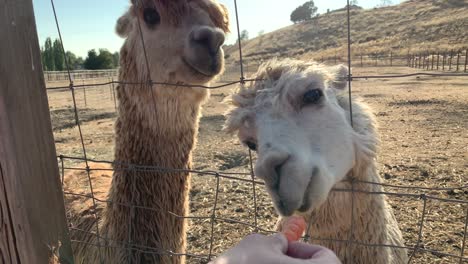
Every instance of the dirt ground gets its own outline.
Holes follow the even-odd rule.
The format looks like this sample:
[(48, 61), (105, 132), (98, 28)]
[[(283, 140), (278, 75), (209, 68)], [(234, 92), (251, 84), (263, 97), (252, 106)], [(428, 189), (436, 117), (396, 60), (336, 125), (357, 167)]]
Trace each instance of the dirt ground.
[[(382, 143), (378, 162), (380, 170), (386, 184), (402, 186), (433, 187), (465, 186), (468, 181), (468, 77), (409, 77), (397, 79), (379, 79), (357, 80), (352, 83), (353, 96), (363, 98), (373, 109), (378, 118)], [(414, 193), (462, 201), (466, 203), (427, 200), (420, 250), (415, 256), (414, 263), (459, 263), (459, 259), (441, 254), (445, 253), (460, 256), (464, 235), (464, 224), (468, 215), (468, 187), (450, 191), (438, 191), (385, 187), (386, 191), (394, 193)], [(272, 230), (276, 222), (276, 215), (262, 186), (256, 186), (256, 205), (255, 209), (252, 183), (220, 178), (215, 215), (218, 220), (214, 222), (212, 253), (219, 254), (239, 241), (242, 237), (255, 231), (255, 210), (257, 213), (257, 226), (265, 230)], [(204, 107), (197, 146), (193, 156), (195, 170), (246, 173), (250, 173), (249, 152), (238, 143), (236, 138), (222, 132), (226, 107), (223, 101), (234, 87), (227, 87), (213, 91), (210, 99)], [(76, 89), (76, 97), (86, 149), (89, 158), (112, 161), (113, 157), (113, 127), (116, 116), (112, 85), (96, 88), (88, 88), (85, 93), (83, 89)], [(49, 102), (57, 150), (58, 154), (79, 157), (83, 156), (78, 131), (74, 123), (74, 114), (69, 90), (61, 91), (49, 91)], [(419, 199), (389, 195), (389, 200), (392, 205), (408, 246), (414, 246), (418, 239), (419, 223), (422, 217), (423, 201)], [(212, 216), (217, 186), (215, 177), (193, 175), (191, 195), (191, 215), (196, 216)], [(208, 255), (210, 250), (211, 219), (191, 220), (188, 237), (188, 253), (199, 255)], [(354, 68), (354, 75), (411, 73), (414, 69), (402, 67), (383, 68)], [(79, 167), (83, 164), (65, 159), (65, 167)], [(464, 256), (468, 258), (468, 246), (465, 245)], [(189, 258), (189, 263), (199, 263), (196, 259)], [(52, 82), (48, 87), (60, 85)], [(246, 180), (251, 176), (243, 176)]]

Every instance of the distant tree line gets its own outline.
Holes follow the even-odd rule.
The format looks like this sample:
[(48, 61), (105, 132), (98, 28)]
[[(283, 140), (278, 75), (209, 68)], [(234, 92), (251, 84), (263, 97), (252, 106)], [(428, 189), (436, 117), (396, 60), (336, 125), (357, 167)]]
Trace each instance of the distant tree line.
[(72, 70), (83, 69), (91, 70), (104, 69), (111, 69), (119, 67), (119, 52), (112, 53), (105, 49), (100, 49), (97, 53), (95, 49), (89, 50), (86, 58), (78, 57), (73, 52), (67, 51), (64, 56), (61, 43), (59, 39), (56, 39), (52, 42), (51, 38), (47, 38), (44, 44), (41, 48), (41, 57), (44, 71), (63, 71), (67, 70), (66, 67), (65, 58), (67, 58), (69, 65)]

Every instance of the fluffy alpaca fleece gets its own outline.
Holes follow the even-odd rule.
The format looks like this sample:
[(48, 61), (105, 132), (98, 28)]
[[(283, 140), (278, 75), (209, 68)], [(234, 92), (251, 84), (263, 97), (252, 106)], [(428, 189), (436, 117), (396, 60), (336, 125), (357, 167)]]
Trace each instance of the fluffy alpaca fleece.
[[(369, 107), (358, 98), (353, 98), (352, 102), (353, 116), (353, 127), (349, 136), (354, 138), (355, 159), (354, 166), (340, 181), (334, 183), (333, 189), (320, 205), (316, 206), (312, 213), (306, 215), (306, 219), (310, 219), (311, 228), (309, 234), (312, 238), (312, 242), (320, 244), (333, 250), (343, 263), (376, 264), (393, 264), (408, 263), (407, 251), (403, 249), (384, 247), (365, 246), (360, 244), (404, 246), (404, 241), (391, 207), (388, 203), (386, 196), (366, 194), (358, 191), (371, 192), (383, 192), (383, 187), (376, 184), (366, 184), (359, 181), (380, 183), (382, 180), (376, 168), (376, 159), (379, 142), (376, 120)], [(270, 107), (264, 97), (270, 97), (273, 105), (281, 101), (276, 99), (285, 94), (291, 94), (286, 91), (293, 88), (283, 85), (278, 85), (283, 74), (310, 72), (315, 76), (316, 83), (325, 82), (327, 86), (338, 88), (331, 91), (326, 90), (327, 96), (330, 102), (336, 102), (342, 109), (347, 117), (349, 124), (349, 100), (347, 96), (342, 90), (346, 85), (345, 78), (348, 70), (344, 67), (330, 67), (311, 62), (305, 62), (294, 60), (272, 60), (262, 65), (252, 79), (262, 79), (262, 81), (254, 81), (239, 89), (230, 99), (233, 108), (228, 111), (225, 129), (229, 132), (239, 132), (240, 139), (255, 138), (259, 128), (247, 120), (260, 117), (252, 117), (258, 112)], [(339, 191), (345, 189), (350, 191), (353, 187), (356, 191), (353, 198), (350, 192)], [(351, 231), (351, 216), (353, 212), (354, 218), (354, 226)], [(343, 241), (349, 239), (358, 242), (349, 244)], [(281, 217), (277, 228), (281, 229)], [(259, 151), (259, 161), (263, 158)], [(328, 126), (322, 123), (322, 127)]]
[[(228, 20), (225, 8), (216, 2), (205, 0), (180, 0), (176, 1), (157, 0), (153, 1), (131, 1), (142, 6), (131, 6), (128, 12), (117, 21), (117, 33), (127, 39), (121, 50), (119, 80), (125, 83), (116, 87), (119, 103), (115, 132), (115, 163), (114, 172), (111, 178), (105, 171), (91, 170), (91, 178), (96, 198), (109, 203), (98, 202), (96, 209), (90, 200), (83, 197), (68, 196), (67, 201), (73, 241), (75, 263), (185, 263), (185, 257), (177, 254), (185, 254), (186, 242), (186, 222), (184, 217), (188, 215), (188, 196), (190, 188), (190, 174), (181, 170), (191, 170), (191, 153), (196, 143), (201, 106), (209, 94), (207, 90), (170, 85), (156, 85), (151, 87), (146, 84), (150, 80), (161, 82), (206, 85), (218, 74), (222, 72), (223, 59), (218, 62), (220, 69), (211, 76), (199, 74), (181, 61), (182, 55), (191, 52), (187, 39), (194, 27), (212, 28), (213, 32), (228, 32)], [(143, 21), (141, 26), (151, 67), (150, 72), (147, 71), (137, 20), (145, 8), (153, 8), (155, 4), (161, 15), (161, 24), (147, 28)], [(78, 177), (87, 178), (85, 171), (67, 179), (64, 189), (72, 193), (77, 184), (83, 185), (84, 181), (72, 182)], [(128, 164), (179, 170), (145, 170)], [(97, 232), (94, 212), (101, 216), (98, 223), (100, 239), (93, 233)], [(170, 18), (173, 12), (179, 12), (187, 17)], [(173, 6), (181, 5), (179, 10)], [(88, 190), (84, 195), (90, 195)], [(159, 37), (166, 36), (166, 40)]]

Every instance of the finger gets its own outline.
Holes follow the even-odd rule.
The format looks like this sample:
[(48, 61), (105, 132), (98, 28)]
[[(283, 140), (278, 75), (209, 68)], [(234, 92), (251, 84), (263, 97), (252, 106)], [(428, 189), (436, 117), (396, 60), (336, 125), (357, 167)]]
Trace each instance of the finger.
[(288, 249), (286, 254), (291, 257), (296, 258), (303, 259), (320, 258), (323, 256), (327, 257), (331, 256), (335, 256), (335, 253), (328, 249), (324, 247), (316, 245), (308, 244), (300, 242), (293, 242), (289, 244)]

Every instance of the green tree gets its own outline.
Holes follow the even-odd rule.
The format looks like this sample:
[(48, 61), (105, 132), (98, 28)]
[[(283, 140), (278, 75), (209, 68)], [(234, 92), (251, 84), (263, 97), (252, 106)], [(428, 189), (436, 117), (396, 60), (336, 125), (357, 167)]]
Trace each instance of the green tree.
[(298, 7), (294, 10), (293, 11), (290, 16), (290, 20), (294, 23), (311, 20), (314, 16), (316, 13), (318, 8), (317, 8), (312, 0), (306, 2), (302, 5)]
[(93, 49), (89, 51), (87, 57), (84, 62), (84, 68), (90, 70), (94, 70), (99, 69), (99, 64), (98, 55), (95, 49)]
[(393, 5), (393, 4), (392, 0), (381, 0), (379, 5), (377, 6), (380, 7), (384, 7), (388, 6)]
[(243, 30), (241, 33), (240, 38), (242, 40), (248, 40), (249, 38), (249, 32), (247, 30)]
[(48, 71), (55, 71), (55, 65), (54, 54), (52, 44), (50, 37), (45, 40), (44, 49), (44, 68)]
[(83, 64), (84, 68), (89, 70), (104, 69), (111, 69), (116, 67), (114, 62), (115, 60), (115, 54), (110, 53), (107, 49), (99, 49), (99, 55), (94, 49), (89, 51), (88, 50), (88, 55)]
[(69, 51), (66, 52), (66, 57), (70, 68), (72, 69), (76, 69), (76, 62), (77, 58), (75, 54)]
[(53, 44), (53, 55), (55, 67), (56, 72), (57, 71), (62, 71), (66, 70), (65, 63), (65, 56), (64, 56), (62, 47), (61, 43), (59, 39), (56, 39)]
[(77, 57), (75, 64), (75, 69), (83, 69), (84, 67), (84, 59), (81, 57)]
[(113, 62), (114, 68), (118, 68), (120, 64), (120, 56), (119, 52), (114, 52), (113, 55)]
[(100, 48), (98, 57), (99, 65), (99, 69), (110, 69), (114, 68), (114, 63), (113, 54), (111, 53), (106, 49), (101, 49)]

